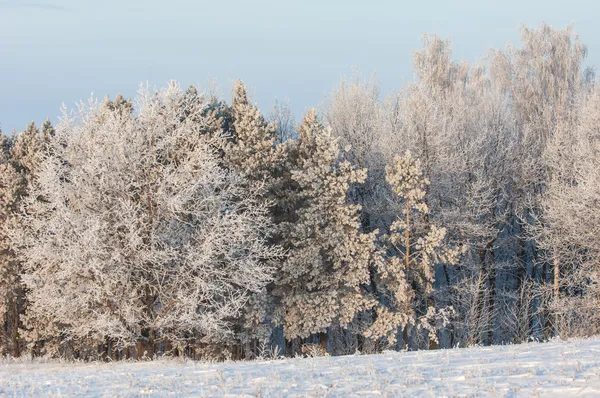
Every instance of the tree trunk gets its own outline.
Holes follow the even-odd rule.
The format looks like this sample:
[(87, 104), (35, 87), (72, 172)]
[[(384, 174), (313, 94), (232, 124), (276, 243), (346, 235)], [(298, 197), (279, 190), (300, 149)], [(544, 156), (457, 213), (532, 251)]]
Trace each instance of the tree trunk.
[(495, 313), (496, 278), (495, 258), (494, 245), (495, 239), (491, 239), (487, 244), (482, 257), (482, 266), (485, 270), (486, 268), (488, 293), (485, 295), (487, 307), (487, 339), (486, 343), (489, 345), (493, 345), (494, 341)]
[(477, 320), (475, 334), (475, 344), (478, 344), (482, 343), (482, 329), (481, 324), (487, 321), (484, 316), (485, 311), (486, 297), (485, 291), (486, 291), (485, 267), (486, 249), (479, 250), (480, 264), (480, 269), (478, 279), (478, 287), (476, 293), (475, 301), (476, 305), (476, 314), (474, 314)]
[(286, 340), (286, 356), (291, 357), (292, 357), (299, 353), (300, 342), (298, 338), (295, 338), (290, 340)]
[[(450, 348), (453, 348), (454, 346), (455, 335), (454, 324), (453, 322), (450, 322), (449, 326)], [(442, 264), (442, 267), (444, 275), (446, 282), (446, 287), (449, 288), (451, 284), (449, 272), (447, 264)]]
[(102, 347), (102, 351), (101, 358), (104, 361), (108, 361), (109, 359), (113, 359), (112, 356), (112, 341), (109, 336), (105, 336), (104, 342)]
[(554, 284), (553, 288), (554, 292), (554, 297), (556, 301), (560, 298), (559, 294), (560, 294), (559, 288), (560, 274), (559, 262), (558, 258), (556, 254), (553, 255), (553, 260)]
[[(154, 355), (154, 330), (150, 326), (145, 328), (142, 328), (141, 333), (142, 338), (137, 341), (137, 359), (139, 360), (145, 357), (152, 359)], [(152, 293), (149, 286), (147, 284), (144, 288), (144, 298), (143, 302), (145, 305), (144, 311), (148, 320), (154, 319), (153, 314), (153, 307), (156, 297)]]
[(322, 347), (324, 352), (328, 352), (327, 347), (328, 337), (328, 333), (326, 332), (322, 332), (318, 334), (319, 338), (319, 343), (321, 347)]
[[(428, 349), (432, 350), (438, 348), (438, 342), (435, 340), (431, 338), (430, 337), (429, 342)], [(431, 295), (430, 295), (427, 301), (427, 307), (431, 307), (435, 307), (434, 297)], [(437, 333), (437, 331), (433, 332), (436, 333)], [(428, 308), (425, 310), (427, 311)]]
[(404, 235), (405, 256), (404, 260), (405, 272), (408, 276), (408, 272), (410, 263), (410, 210), (408, 201), (407, 200), (405, 205), (406, 219), (406, 226)]
[(140, 360), (144, 358), (152, 359), (154, 355), (154, 333), (153, 329), (149, 328), (142, 329), (142, 339), (137, 340), (137, 359)]
[(490, 250), (491, 259), (489, 263), (488, 272), (489, 298), (489, 319), (488, 342), (490, 346), (494, 344), (495, 313), (495, 306), (496, 284), (496, 277), (495, 258), (493, 246)]
[(404, 350), (408, 350), (409, 345), (408, 344), (408, 340), (409, 336), (408, 335), (408, 325), (407, 325), (403, 327), (402, 338), (403, 340), (402, 345), (402, 349)]
[(19, 290), (13, 295), (12, 312), (12, 326), (11, 335), (12, 353), (13, 357), (20, 357), (19, 333), (20, 313), (19, 303), (20, 297)]

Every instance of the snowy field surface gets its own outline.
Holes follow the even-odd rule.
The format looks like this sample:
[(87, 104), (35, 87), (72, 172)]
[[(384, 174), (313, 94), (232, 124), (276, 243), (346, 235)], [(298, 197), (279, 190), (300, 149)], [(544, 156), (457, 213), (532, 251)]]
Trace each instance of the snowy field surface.
[(216, 364), (177, 360), (161, 360), (150, 362), (90, 363), (71, 363), (4, 360), (0, 362), (0, 396), (217, 396), (274, 396), (309, 397), (328, 396), (338, 397), (355, 396), (554, 396), (558, 397), (573, 396), (591, 397), (600, 395), (600, 338), (586, 340), (558, 341), (543, 344), (533, 343), (522, 345), (414, 352), (392, 352), (376, 355), (287, 359), (283, 360), (220, 363)]

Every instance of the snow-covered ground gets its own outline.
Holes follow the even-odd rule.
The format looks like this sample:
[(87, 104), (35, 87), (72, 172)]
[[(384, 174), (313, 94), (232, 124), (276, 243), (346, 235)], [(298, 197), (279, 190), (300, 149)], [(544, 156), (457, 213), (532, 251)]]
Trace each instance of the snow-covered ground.
[(514, 396), (600, 396), (600, 338), (586, 340), (558, 341), (543, 344), (533, 343), (522, 345), (414, 352), (391, 352), (378, 355), (286, 359), (273, 361), (231, 362), (214, 364), (172, 360), (162, 360), (150, 362), (88, 363), (33, 362), (5, 360), (0, 363), (0, 396), (83, 396), (135, 396), (148, 394), (152, 396), (344, 396)]

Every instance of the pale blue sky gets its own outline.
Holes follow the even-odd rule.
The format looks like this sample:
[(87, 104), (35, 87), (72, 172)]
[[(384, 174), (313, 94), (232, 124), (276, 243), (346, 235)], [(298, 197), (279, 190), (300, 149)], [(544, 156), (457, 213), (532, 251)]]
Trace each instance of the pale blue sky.
[(0, 126), (3, 131), (22, 130), (29, 121), (41, 122), (47, 117), (55, 121), (62, 103), (70, 107), (93, 92), (100, 97), (120, 92), (128, 96), (134, 95), (140, 82), (148, 81), (151, 85), (162, 86), (171, 79), (176, 79), (184, 86), (194, 83), (204, 88), (209, 77), (216, 80), (228, 96), (233, 79), (241, 77), (247, 84), (264, 113), (269, 113), (275, 99), (289, 99), (297, 117), (308, 107), (318, 104), (343, 75), (350, 75), (354, 66), (366, 77), (375, 71), (384, 92), (397, 89), (411, 78), (412, 51), (419, 48), (421, 33), (433, 33), (452, 39), (454, 58), (475, 61), (491, 47), (503, 47), (508, 41), (517, 42), (519, 24), (535, 26), (543, 22), (562, 28), (571, 22), (589, 48), (588, 65), (600, 65), (600, 0), (551, 1), (547, 0), (376, 1), (312, 1), (263, 0), (259, 1), (109, 0), (0, 0)]

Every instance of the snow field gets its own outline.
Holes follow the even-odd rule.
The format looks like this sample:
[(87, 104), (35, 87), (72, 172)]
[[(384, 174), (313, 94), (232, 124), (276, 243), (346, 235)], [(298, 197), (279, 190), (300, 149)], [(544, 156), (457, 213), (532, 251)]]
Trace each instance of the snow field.
[(148, 362), (83, 363), (35, 360), (3, 360), (0, 364), (0, 396), (148, 396), (269, 397), (422, 396), (496, 396), (519, 397), (524, 396), (591, 397), (600, 396), (600, 338), (583, 340), (558, 341), (507, 346), (463, 348), (458, 349), (414, 352), (387, 352), (376, 355), (358, 355), (335, 357), (299, 358), (265, 361), (207, 363), (173, 359), (166, 359)]

